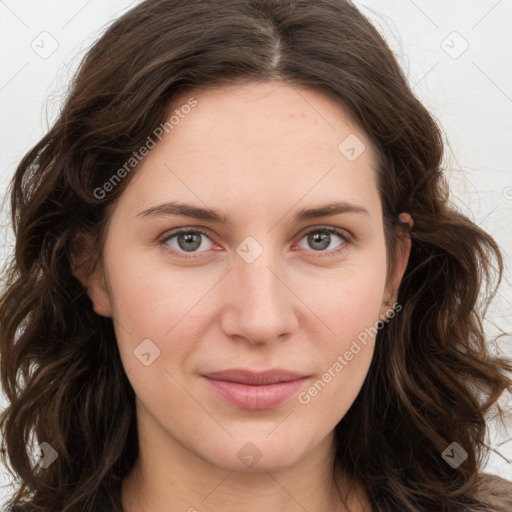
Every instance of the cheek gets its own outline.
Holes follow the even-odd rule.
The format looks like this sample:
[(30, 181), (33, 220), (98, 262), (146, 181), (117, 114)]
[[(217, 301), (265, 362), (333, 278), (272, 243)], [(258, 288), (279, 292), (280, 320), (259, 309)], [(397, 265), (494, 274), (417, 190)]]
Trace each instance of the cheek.
[[(118, 346), (125, 371), (140, 396), (153, 396), (154, 388), (165, 382), (167, 386), (175, 382), (163, 369), (168, 369), (173, 375), (192, 372), (191, 366), (205, 336), (216, 320), (215, 309), (217, 302), (218, 282), (227, 269), (222, 268), (182, 267), (173, 266), (164, 259), (139, 248), (118, 251), (120, 243), (116, 241), (105, 252), (105, 264), (108, 269), (108, 279), (113, 305), (114, 324)], [(143, 366), (145, 362), (151, 362), (148, 367)]]
[(361, 256), (358, 261), (346, 266), (333, 277), (328, 293), (313, 292), (305, 300), (318, 315), (322, 321), (329, 329), (329, 333), (315, 349), (321, 353), (321, 362), (318, 380), (303, 395), (303, 404), (311, 403), (312, 407), (320, 412), (326, 407), (331, 409), (334, 417), (343, 415), (356, 397), (366, 377), (373, 354), (375, 339), (379, 326), (380, 314), (386, 279), (386, 261), (384, 249)]
[(374, 351), (375, 337), (378, 331), (378, 324), (381, 295), (378, 288), (372, 287), (370, 282), (366, 288), (361, 286), (342, 288), (346, 293), (333, 298), (330, 309), (324, 309), (323, 318), (335, 334), (323, 338), (321, 343), (310, 349), (319, 353), (318, 373), (312, 383), (298, 395), (297, 400), (305, 409), (304, 413), (310, 417), (323, 417), (325, 422), (333, 427), (346, 413), (358, 395), (368, 373)]
[(144, 340), (151, 340), (155, 347), (147, 343), (149, 348), (156, 353), (160, 352), (159, 357), (165, 355), (165, 344), (169, 345), (169, 340), (173, 340), (173, 353), (186, 348), (187, 340), (181, 336), (176, 344), (175, 332), (181, 327), (181, 323), (190, 315), (194, 306), (210, 287), (208, 281), (192, 277), (194, 269), (188, 274), (182, 271), (173, 271), (159, 262), (155, 262), (155, 258), (149, 258), (144, 251), (137, 250), (120, 252), (113, 243), (108, 252), (105, 250), (105, 263), (108, 269), (108, 279), (117, 340), (127, 373), (133, 365), (141, 364), (134, 356), (134, 352)]
[(373, 325), (378, 321), (384, 295), (386, 280), (386, 257), (383, 239), (379, 244), (375, 244), (372, 249), (357, 253), (336, 271), (330, 271), (325, 279), (318, 279), (315, 286), (309, 285), (310, 292), (304, 295), (304, 302), (308, 304), (334, 333), (338, 341), (334, 346), (341, 348), (366, 328)]

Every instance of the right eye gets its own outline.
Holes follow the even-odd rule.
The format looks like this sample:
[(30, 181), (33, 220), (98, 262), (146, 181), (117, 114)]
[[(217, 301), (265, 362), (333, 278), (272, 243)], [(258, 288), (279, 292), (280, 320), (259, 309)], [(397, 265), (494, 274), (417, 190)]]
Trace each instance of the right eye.
[(197, 228), (191, 229), (182, 228), (166, 234), (165, 238), (162, 239), (162, 243), (166, 246), (166, 250), (170, 250), (170, 252), (177, 253), (182, 255), (188, 253), (201, 253), (205, 251), (198, 251), (199, 248), (204, 247), (204, 236), (210, 241), (210, 246), (205, 249), (209, 249), (213, 244), (206, 231)]

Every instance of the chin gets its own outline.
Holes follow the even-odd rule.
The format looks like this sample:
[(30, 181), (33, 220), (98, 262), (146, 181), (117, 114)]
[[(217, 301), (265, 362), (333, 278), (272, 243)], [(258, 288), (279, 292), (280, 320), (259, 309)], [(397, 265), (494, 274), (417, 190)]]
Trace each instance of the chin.
[(223, 469), (236, 472), (260, 472), (275, 471), (290, 467), (297, 463), (306, 453), (306, 446), (302, 447), (298, 447), (296, 443), (293, 447), (289, 442), (282, 442), (276, 439), (272, 441), (262, 439), (261, 441), (254, 440), (254, 436), (244, 436), (242, 441), (239, 438), (221, 446), (214, 447), (207, 450), (208, 454), (203, 451), (203, 456), (207, 461), (216, 466)]

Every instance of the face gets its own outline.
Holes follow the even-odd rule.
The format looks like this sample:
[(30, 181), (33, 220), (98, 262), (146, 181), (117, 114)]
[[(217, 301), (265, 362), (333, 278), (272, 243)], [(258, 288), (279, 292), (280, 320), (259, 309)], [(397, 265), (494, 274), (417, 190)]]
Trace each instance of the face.
[(229, 470), (268, 470), (294, 465), (332, 437), (333, 429), (352, 405), (367, 375), (374, 348), (375, 325), (390, 308), (391, 288), (399, 282), (406, 262), (391, 276), (386, 276), (386, 249), (374, 154), (367, 136), (355, 126), (337, 103), (317, 92), (273, 82), (214, 88), (176, 99), (174, 109), (193, 96), (197, 102), (145, 157), (111, 213), (103, 257), (105, 284), (97, 276), (88, 282), (96, 313), (113, 317), (122, 362), (136, 395), (139, 426), (177, 450)]

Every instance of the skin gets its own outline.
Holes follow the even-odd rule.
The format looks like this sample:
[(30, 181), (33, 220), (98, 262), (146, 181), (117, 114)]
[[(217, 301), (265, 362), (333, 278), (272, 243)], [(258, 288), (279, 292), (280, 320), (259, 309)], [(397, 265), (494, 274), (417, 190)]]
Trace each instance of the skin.
[[(387, 277), (383, 222), (375, 166), (375, 155), (368, 137), (353, 123), (338, 103), (314, 90), (271, 82), (219, 87), (176, 98), (175, 106), (193, 96), (199, 103), (145, 157), (111, 213), (103, 256), (103, 271), (82, 277), (97, 314), (113, 317), (123, 365), (136, 394), (140, 456), (132, 473), (123, 483), (122, 496), (124, 511), (304, 511), (345, 510), (331, 474), (333, 430), (357, 397), (368, 371), (376, 341), (372, 337), (343, 369), (306, 405), (299, 402), (296, 395), (277, 407), (263, 410), (247, 410), (234, 406), (211, 391), (199, 373), (234, 368), (261, 370), (280, 367), (309, 375), (300, 389), (307, 391), (348, 350), (358, 335), (389, 312), (409, 257), (410, 239), (403, 237), (395, 272)], [(232, 218), (232, 226), (182, 216), (137, 214), (157, 205), (176, 200), (223, 211)], [(299, 209), (342, 200), (361, 206), (367, 213), (350, 212), (297, 222), (293, 217)], [(352, 511), (371, 510), (361, 481), (349, 488), (346, 474), (339, 470), (336, 480)], [(177, 236), (163, 240), (175, 228), (202, 228), (210, 234), (190, 253)], [(366, 149), (352, 162), (337, 148), (350, 133), (364, 142)], [(306, 235), (325, 226), (341, 229), (351, 235), (348, 242), (333, 233), (326, 248)], [(133, 353), (145, 338), (159, 348), (161, 354), (147, 367)], [(264, 251), (249, 264), (235, 250), (250, 235)], [(262, 456), (254, 466), (244, 465), (236, 454), (250, 441)]]

